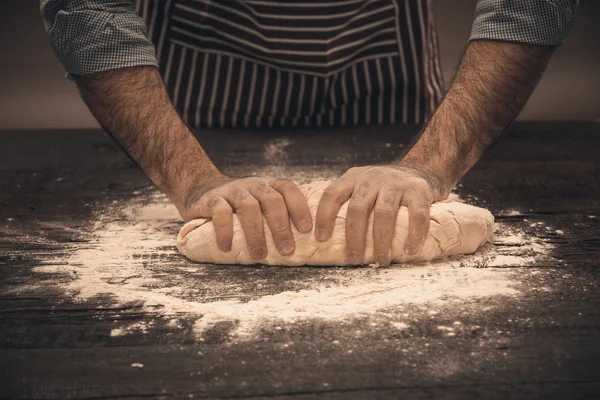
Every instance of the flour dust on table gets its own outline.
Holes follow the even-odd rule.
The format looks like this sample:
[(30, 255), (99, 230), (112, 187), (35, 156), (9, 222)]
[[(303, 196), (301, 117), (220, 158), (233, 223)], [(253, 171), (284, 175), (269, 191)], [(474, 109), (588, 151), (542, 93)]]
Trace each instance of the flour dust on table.
[[(380, 325), (411, 326), (414, 320), (450, 310), (459, 315), (470, 315), (508, 306), (508, 302), (533, 290), (546, 290), (544, 281), (552, 278), (555, 269), (543, 265), (555, 265), (557, 261), (549, 257), (553, 245), (531, 234), (529, 223), (522, 228), (514, 223), (497, 222), (494, 238), (470, 255), (452, 256), (428, 262), (393, 265), (388, 268), (311, 268), (200, 264), (192, 262), (180, 255), (172, 244), (183, 223), (174, 207), (164, 195), (151, 191), (136, 193), (133, 198), (99, 206), (94, 212), (94, 221), (86, 232), (88, 240), (71, 244), (67, 258), (54, 260), (52, 264), (38, 266), (32, 271), (37, 274), (56, 274), (54, 288), (63, 292), (69, 302), (90, 304), (101, 298), (110, 300), (109, 304), (119, 307), (134, 307), (136, 313), (143, 311), (159, 318), (140, 321), (116, 321), (110, 334), (115, 337), (133, 334), (146, 334), (154, 331), (161, 322), (174, 331), (187, 329), (192, 322), (194, 336), (200, 340), (216, 326), (224, 322), (232, 325), (232, 340), (257, 340), (267, 327), (294, 326), (316, 320), (329, 323), (344, 323), (354, 321), (358, 318), (381, 319)], [(31, 285), (20, 286), (19, 291), (25, 295), (44, 292), (33, 280)]]
[[(302, 265), (345, 266), (345, 227), (348, 201), (338, 211), (331, 238), (325, 242), (317, 241), (313, 232), (301, 233), (290, 223), (296, 243), (296, 251), (291, 256), (283, 256), (277, 251), (267, 221), (263, 221), (268, 254), (265, 259), (258, 261), (252, 258), (239, 220), (234, 213), (234, 233), (231, 250), (227, 253), (219, 249), (213, 224), (210, 219), (198, 219), (188, 222), (179, 233), (177, 244), (180, 251), (191, 260), (203, 263), (224, 264), (252, 264), (283, 265), (298, 266)], [(490, 240), (493, 234), (494, 218), (490, 212), (482, 208), (454, 201), (433, 203), (431, 209), (430, 228), (423, 247), (417, 254), (411, 255), (406, 254), (403, 249), (408, 232), (408, 212), (406, 207), (401, 207), (397, 215), (396, 223), (390, 258), (392, 263), (422, 262), (449, 256), (473, 253), (483, 244)], [(331, 182), (325, 180), (298, 186), (306, 198), (314, 221), (320, 199), (324, 191)], [(371, 215), (368, 225), (366, 248), (364, 262), (368, 264), (375, 262), (373, 235), (373, 215)]]

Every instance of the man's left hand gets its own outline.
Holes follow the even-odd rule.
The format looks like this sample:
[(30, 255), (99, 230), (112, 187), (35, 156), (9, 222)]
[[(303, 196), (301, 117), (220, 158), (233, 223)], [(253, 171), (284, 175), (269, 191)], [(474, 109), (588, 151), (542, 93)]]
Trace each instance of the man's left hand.
[(428, 232), (430, 220), (430, 207), (432, 202), (445, 199), (450, 191), (441, 179), (426, 171), (414, 166), (405, 166), (400, 163), (378, 166), (352, 167), (341, 177), (330, 185), (325, 191), (318, 207), (315, 225), (316, 240), (325, 241), (331, 236), (336, 216), (342, 204), (349, 200), (346, 221), (346, 263), (350, 265), (361, 264), (364, 258), (368, 221), (372, 211), (374, 216), (373, 228), (374, 250), (375, 260), (383, 267), (390, 263), (389, 255), (395, 230), (397, 212), (400, 206), (407, 206), (409, 214), (409, 232), (404, 248), (406, 254), (416, 254), (421, 248)]

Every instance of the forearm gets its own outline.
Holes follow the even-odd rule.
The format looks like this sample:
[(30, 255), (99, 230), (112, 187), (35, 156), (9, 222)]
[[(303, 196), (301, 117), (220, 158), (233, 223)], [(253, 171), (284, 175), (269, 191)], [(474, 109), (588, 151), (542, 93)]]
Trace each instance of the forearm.
[(494, 41), (473, 41), (469, 45), (465, 53), (454, 81), (441, 104), (431, 120), (399, 162), (404, 165), (416, 165), (442, 180), (441, 184), (447, 193), (481, 157), (486, 149), (501, 135), (521, 111), (543, 73), (553, 52), (553, 47)]
[(175, 202), (182, 202), (186, 189), (218, 173), (216, 168), (172, 106), (157, 69), (153, 67), (133, 67), (86, 75), (76, 76), (75, 80), (82, 96), (92, 113), (104, 128), (142, 169), (153, 182)]

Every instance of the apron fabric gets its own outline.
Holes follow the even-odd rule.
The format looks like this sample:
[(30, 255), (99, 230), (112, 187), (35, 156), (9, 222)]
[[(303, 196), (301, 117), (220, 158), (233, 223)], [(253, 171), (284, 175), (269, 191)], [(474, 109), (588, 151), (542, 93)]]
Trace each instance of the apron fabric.
[(149, 36), (156, 47), (160, 70), (173, 103), (186, 123), (193, 128), (217, 127), (230, 128), (300, 127), (422, 123), (428, 120), (443, 96), (443, 83), (431, 0), (306, 0), (302, 1), (246, 0), (136, 0), (138, 12), (146, 21)]

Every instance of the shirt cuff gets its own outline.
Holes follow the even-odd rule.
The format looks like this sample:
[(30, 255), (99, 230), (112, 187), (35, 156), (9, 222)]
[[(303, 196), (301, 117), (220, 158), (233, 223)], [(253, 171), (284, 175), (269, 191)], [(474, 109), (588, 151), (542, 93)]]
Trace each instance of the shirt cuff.
[(477, 40), (482, 39), (507, 41), (549, 46), (558, 46), (562, 44), (575, 23), (578, 0), (480, 0), (477, 5), (470, 40)]
[(59, 11), (49, 32), (50, 41), (58, 57), (67, 72), (67, 77), (72, 78), (72, 75), (85, 75), (110, 70), (135, 66), (158, 66), (154, 46), (147, 37), (145, 24), (143, 20), (134, 14), (126, 13), (112, 13), (90, 10), (70, 12)]

